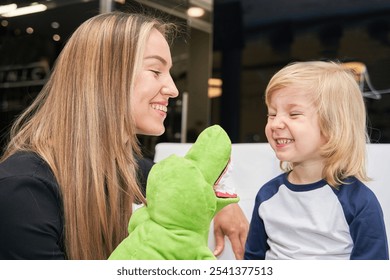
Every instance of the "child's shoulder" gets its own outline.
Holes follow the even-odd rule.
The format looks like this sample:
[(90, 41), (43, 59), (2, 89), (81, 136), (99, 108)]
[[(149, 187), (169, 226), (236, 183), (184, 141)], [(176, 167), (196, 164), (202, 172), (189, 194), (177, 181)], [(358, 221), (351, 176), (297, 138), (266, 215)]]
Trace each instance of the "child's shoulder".
[(282, 173), (277, 176), (273, 178), (264, 184), (262, 188), (266, 187), (270, 188), (271, 187), (278, 187), (283, 184), (284, 184), (287, 179), (287, 173)]
[(258, 196), (263, 197), (268, 197), (268, 198), (272, 196), (278, 192), (280, 186), (284, 184), (285, 184), (286, 176), (286, 175), (287, 174), (283, 173), (279, 175), (270, 180), (263, 185), (258, 192)]
[(351, 177), (345, 180), (345, 184), (341, 185), (335, 193), (337, 196), (343, 208), (346, 217), (349, 224), (354, 218), (358, 217), (362, 220), (367, 219), (373, 219), (373, 216), (382, 217), (383, 214), (380, 203), (377, 197), (373, 191), (364, 183), (356, 178)]
[(340, 199), (340, 197), (348, 198), (348, 200), (353, 201), (357, 201), (355, 200), (368, 202), (372, 200), (377, 200), (376, 196), (372, 190), (364, 183), (358, 179), (354, 177), (350, 177), (345, 180), (345, 184), (343, 184), (339, 187), (337, 192)]
[(354, 193), (358, 192), (368, 194), (373, 193), (372, 191), (366, 184), (355, 177), (352, 176), (345, 179), (343, 184), (340, 187), (339, 185), (339, 190), (343, 192), (354, 192)]

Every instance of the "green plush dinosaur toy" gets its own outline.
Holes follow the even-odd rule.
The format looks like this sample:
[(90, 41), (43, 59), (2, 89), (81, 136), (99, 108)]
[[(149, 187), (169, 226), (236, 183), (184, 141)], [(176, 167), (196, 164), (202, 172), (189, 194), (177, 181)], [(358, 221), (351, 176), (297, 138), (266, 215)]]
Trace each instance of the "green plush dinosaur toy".
[(146, 194), (147, 204), (136, 210), (131, 217), (128, 227), (129, 234), (110, 255), (109, 259), (136, 260), (195, 260), (216, 259), (208, 246), (208, 238), (210, 223), (217, 212), (225, 206), (231, 203), (237, 203), (239, 199), (232, 189), (223, 189), (223, 181), (230, 162), (231, 150), (231, 142), (225, 131), (218, 124), (205, 129), (198, 137), (196, 141), (184, 157), (173, 155), (155, 164), (150, 171), (147, 181), (147, 189)]

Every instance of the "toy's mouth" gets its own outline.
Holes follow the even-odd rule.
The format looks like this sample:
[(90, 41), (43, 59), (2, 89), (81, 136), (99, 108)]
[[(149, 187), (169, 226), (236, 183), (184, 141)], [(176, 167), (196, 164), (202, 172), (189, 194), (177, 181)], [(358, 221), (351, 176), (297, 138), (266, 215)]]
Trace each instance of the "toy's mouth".
[(229, 158), (229, 161), (214, 185), (214, 189), (215, 195), (219, 198), (236, 198), (238, 197), (236, 193), (235, 192), (235, 188), (233, 183), (230, 177), (229, 176), (231, 172), (232, 168), (231, 160)]
[(221, 198), (236, 198), (238, 197), (236, 193), (232, 193), (224, 192), (215, 191), (216, 197)]

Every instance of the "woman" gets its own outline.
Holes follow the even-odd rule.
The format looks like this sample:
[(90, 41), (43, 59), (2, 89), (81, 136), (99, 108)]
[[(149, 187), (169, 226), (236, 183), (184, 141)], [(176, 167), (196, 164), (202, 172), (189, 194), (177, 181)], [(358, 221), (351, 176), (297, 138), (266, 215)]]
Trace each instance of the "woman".
[[(88, 20), (77, 29), (61, 52), (49, 80), (35, 101), (17, 120), (11, 130), (11, 139), (4, 153), (0, 167), (0, 259), (106, 259), (116, 246), (127, 234), (127, 224), (132, 211), (132, 202), (145, 202), (137, 178), (137, 157), (142, 156), (135, 134), (160, 135), (165, 131), (163, 123), (166, 115), (169, 98), (178, 97), (178, 91), (169, 72), (172, 62), (167, 38), (174, 26), (141, 15), (114, 12), (96, 16)], [(246, 231), (242, 230), (240, 235), (245, 237)], [(235, 231), (232, 236), (239, 236)]]

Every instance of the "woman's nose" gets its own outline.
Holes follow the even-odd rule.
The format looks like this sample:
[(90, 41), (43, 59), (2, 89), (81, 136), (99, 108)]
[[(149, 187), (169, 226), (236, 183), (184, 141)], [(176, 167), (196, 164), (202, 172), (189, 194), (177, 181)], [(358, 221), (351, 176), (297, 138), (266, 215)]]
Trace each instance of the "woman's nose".
[(161, 90), (162, 94), (167, 95), (168, 95), (172, 98), (174, 98), (178, 96), (179, 94), (179, 92), (171, 76), (169, 76), (165, 85)]

